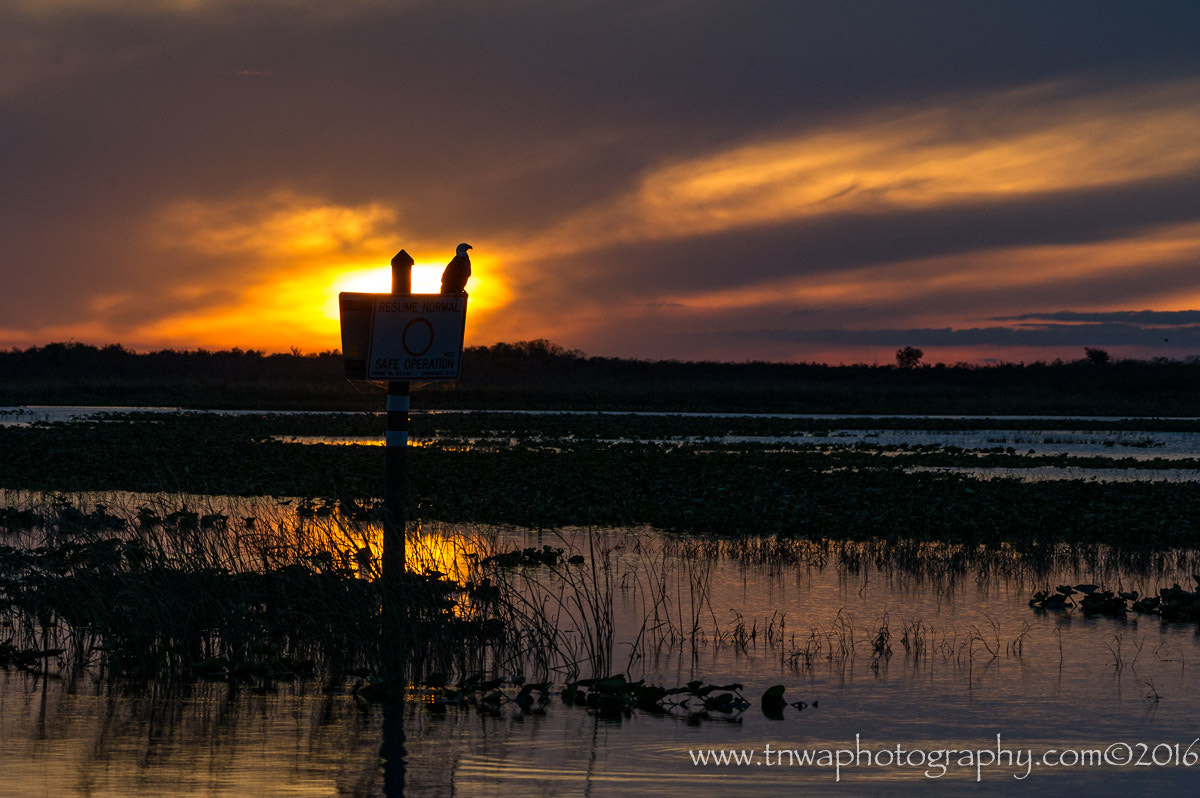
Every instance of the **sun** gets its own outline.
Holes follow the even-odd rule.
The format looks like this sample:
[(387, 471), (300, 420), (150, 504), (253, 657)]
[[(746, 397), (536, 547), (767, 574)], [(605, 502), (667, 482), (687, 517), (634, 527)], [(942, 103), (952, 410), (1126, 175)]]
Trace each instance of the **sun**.
[(413, 265), (412, 272), (412, 293), (439, 293), (441, 285), (441, 275), (445, 267), (444, 265), (428, 264), (418, 264)]
[[(373, 266), (343, 265), (326, 272), (325, 292), (328, 298), (322, 307), (326, 317), (335, 320), (339, 318), (337, 294), (341, 292), (388, 293), (391, 288), (391, 265)], [(495, 258), (472, 256), (474, 273), (467, 287), (472, 306), (479, 310), (490, 310), (506, 305), (510, 298), (509, 290), (501, 276)], [(435, 294), (440, 292), (440, 279), (446, 264), (439, 263), (419, 262), (412, 267), (412, 292), (418, 294)]]
[[(290, 278), (289, 297), (302, 291), (310, 298), (308, 307), (313, 308), (312, 327), (319, 328), (322, 341), (318, 347), (328, 347), (331, 340), (336, 341), (339, 334), (340, 322), (339, 294), (343, 292), (368, 293), (390, 293), (392, 277), (390, 265), (372, 265), (357, 263), (330, 264), (304, 279)], [(473, 275), (467, 287), (471, 308), (466, 321), (468, 338), (478, 335), (487, 327), (494, 314), (510, 302), (511, 292), (500, 268), (501, 259), (494, 257), (473, 257)], [(440, 263), (418, 262), (412, 267), (412, 293), (417, 294), (436, 294), (440, 292), (440, 281), (445, 265)], [(304, 303), (298, 299), (287, 310), (291, 314)], [(304, 346), (315, 346), (305, 339)]]
[[(340, 273), (334, 281), (333, 289), (339, 292), (343, 291), (373, 293), (387, 293), (391, 290), (392, 271), (390, 266), (382, 266), (356, 269)], [(412, 293), (438, 293), (440, 289), (440, 277), (443, 267), (435, 264), (415, 264), (412, 269)]]
[[(392, 272), (390, 265), (381, 267), (356, 268), (338, 272), (333, 278), (328, 292), (330, 299), (323, 305), (323, 312), (329, 319), (339, 319), (339, 312), (337, 295), (342, 292), (379, 293), (389, 293), (391, 288)], [(444, 267), (436, 264), (418, 264), (412, 267), (412, 293), (439, 293), (441, 273)]]

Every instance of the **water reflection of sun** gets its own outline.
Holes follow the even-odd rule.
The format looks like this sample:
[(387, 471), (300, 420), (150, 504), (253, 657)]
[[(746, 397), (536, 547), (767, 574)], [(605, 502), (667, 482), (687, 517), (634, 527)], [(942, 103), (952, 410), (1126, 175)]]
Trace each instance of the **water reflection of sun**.
[[(479, 557), (486, 556), (486, 547), (468, 535), (427, 528), (421, 528), (406, 536), (406, 570), (418, 573), (434, 571), (444, 574), (446, 578), (460, 583), (466, 581), (470, 576), (474, 561)], [(373, 562), (378, 563), (382, 559), (382, 526), (372, 524), (367, 537)]]
[(458, 534), (449, 534), (439, 531), (420, 530), (417, 535), (410, 535), (407, 542), (406, 560), (408, 570), (422, 572), (427, 569), (441, 572), (454, 581), (464, 581), (470, 572), (473, 559), (480, 556), (480, 548), (477, 542), (467, 536)]

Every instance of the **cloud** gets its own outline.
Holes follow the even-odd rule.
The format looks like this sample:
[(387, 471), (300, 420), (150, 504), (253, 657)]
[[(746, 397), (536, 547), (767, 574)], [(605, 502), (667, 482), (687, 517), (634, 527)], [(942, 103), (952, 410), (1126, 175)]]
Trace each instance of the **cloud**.
[[(829, 329), (795, 330), (779, 329), (737, 330), (713, 332), (713, 336), (738, 338), (748, 341), (780, 342), (798, 344), (867, 345), (885, 347), (908, 345), (935, 347), (1007, 347), (1160, 346), (1163, 342), (1162, 331), (1131, 324), (1109, 323), (1090, 324), (1049, 324), (1033, 327), (911, 328), (889, 329)], [(1200, 347), (1200, 324), (1171, 328), (1169, 341), (1176, 347)]]
[(883, 108), (785, 138), (752, 143), (666, 165), (644, 176), (632, 194), (590, 209), (538, 241), (543, 249), (595, 248), (609, 243), (698, 237), (726, 231), (833, 217), (886, 215), (941, 208), (988, 205), (1155, 181), (1200, 171), (1200, 80), (1190, 80), (1096, 92), (1063, 82), (993, 93), (946, 98), (925, 108)]
[[(532, 262), (545, 279), (522, 288), (530, 294), (602, 298), (615, 302), (652, 292), (659, 301), (671, 301), (710, 311), (757, 307), (787, 313), (798, 307), (841, 313), (868, 303), (877, 313), (881, 307), (938, 308), (940, 313), (962, 316), (1007, 315), (1004, 311), (1042, 301), (1046, 295), (1060, 295), (1089, 306), (1140, 297), (1150, 303), (1190, 300), (1195, 264), (1200, 257), (1200, 223), (1173, 225), (1082, 241), (1021, 243), (1002, 221), (951, 212), (930, 218), (913, 217), (861, 219), (856, 226), (842, 220), (799, 230), (782, 227), (680, 241), (629, 245)], [(1045, 237), (1054, 238), (1052, 226)]]
[(1160, 311), (1151, 310), (1092, 312), (1062, 310), (1064, 311), (1025, 313), (1016, 315), (991, 317), (991, 321), (1082, 322), (1098, 323), (1111, 322), (1123, 322), (1132, 326), (1151, 327), (1174, 327), (1200, 324), (1200, 310)]
[(154, 223), (163, 246), (184, 248), (210, 255), (249, 255), (279, 259), (340, 256), (386, 251), (399, 234), (396, 210), (379, 203), (369, 203), (353, 206), (340, 205), (321, 198), (301, 195), (285, 190), (278, 190), (266, 196), (217, 201), (185, 200), (169, 205)]
[[(405, 232), (394, 209), (377, 203), (342, 205), (322, 197), (277, 190), (262, 196), (243, 196), (223, 201), (185, 200), (169, 205), (142, 223), (142, 255), (170, 265), (139, 280), (105, 285), (109, 290), (89, 294), (87, 320), (80, 322), (68, 313), (57, 319), (43, 318), (12, 339), (23, 344), (65, 339), (120, 341), (140, 347), (225, 347), (252, 342), (254, 347), (282, 352), (297, 344), (309, 349), (337, 348), (339, 340), (337, 293), (345, 290), (388, 291), (391, 279), (389, 262), (397, 240), (405, 240), (415, 256), (437, 252), (436, 244)], [(503, 274), (494, 274), (494, 256), (485, 255), (476, 261), (476, 273), (486, 280), (480, 287), (472, 286), (472, 331), (507, 300)], [(414, 289), (434, 292), (444, 262), (420, 260), (414, 268)]]
[[(435, 271), (459, 240), (474, 244), (473, 341), (544, 337), (597, 353), (680, 356), (712, 330), (780, 328), (966, 329), (1041, 307), (1100, 314), (1135, 306), (1165, 312), (1200, 307), (1194, 280), (1200, 200), (1200, 6), (1161, 3), (1154, 13), (1109, 1), (1078, 9), (1033, 2), (878, 4), (866, 15), (854, 4), (660, 2), (319, 2), (312, 0), (19, 1), (0, 5), (0, 251), (7, 282), (0, 304), (8, 341), (66, 334), (100, 342), (196, 344), (336, 346), (327, 304), (345, 280), (386, 281), (386, 259), (402, 245)], [(287, 313), (318, 313), (302, 325)]]

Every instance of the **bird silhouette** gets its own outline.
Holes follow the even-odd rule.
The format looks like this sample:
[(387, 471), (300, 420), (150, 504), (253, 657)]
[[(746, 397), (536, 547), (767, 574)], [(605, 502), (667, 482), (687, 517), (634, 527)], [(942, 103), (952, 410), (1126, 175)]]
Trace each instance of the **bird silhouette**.
[(471, 275), (471, 263), (466, 251), (473, 248), (468, 243), (462, 243), (457, 246), (456, 254), (446, 267), (441, 278), (441, 293), (461, 293), (465, 291), (465, 286)]

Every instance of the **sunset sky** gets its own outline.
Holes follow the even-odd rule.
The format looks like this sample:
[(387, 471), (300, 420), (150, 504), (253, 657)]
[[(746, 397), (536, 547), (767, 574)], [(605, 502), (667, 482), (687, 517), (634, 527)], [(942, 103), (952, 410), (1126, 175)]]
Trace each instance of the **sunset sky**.
[(336, 299), (339, 290), (387, 291), (390, 256), (403, 247), (417, 260), (416, 289), (432, 289), (459, 241), (474, 245), (468, 345), (543, 338), (599, 356), (888, 363), (899, 346), (914, 345), (941, 362), (1078, 358), (1089, 345), (1136, 357), (1200, 355), (1200, 2), (881, 1), (637, 2), (390, 0), (0, 0), (0, 347), (66, 341), (158, 348), (334, 349), (339, 346)]

